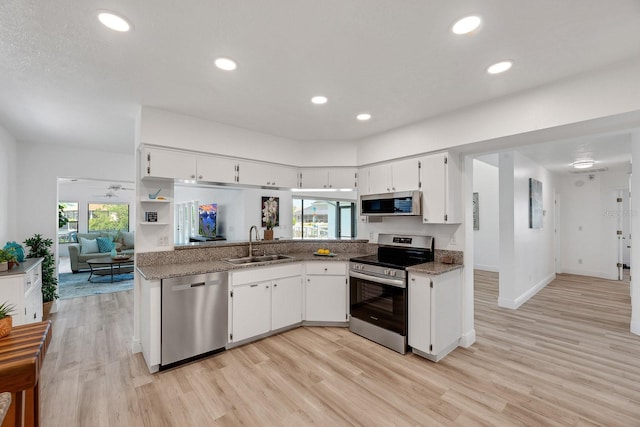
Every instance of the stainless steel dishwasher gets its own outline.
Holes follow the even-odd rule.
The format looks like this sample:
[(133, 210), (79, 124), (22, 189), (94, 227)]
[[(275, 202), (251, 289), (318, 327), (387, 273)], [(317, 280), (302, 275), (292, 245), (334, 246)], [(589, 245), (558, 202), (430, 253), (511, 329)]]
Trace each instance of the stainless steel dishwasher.
[(161, 363), (162, 368), (180, 361), (224, 349), (227, 343), (228, 306), (227, 293), (228, 285), (227, 272), (187, 276), (162, 280)]

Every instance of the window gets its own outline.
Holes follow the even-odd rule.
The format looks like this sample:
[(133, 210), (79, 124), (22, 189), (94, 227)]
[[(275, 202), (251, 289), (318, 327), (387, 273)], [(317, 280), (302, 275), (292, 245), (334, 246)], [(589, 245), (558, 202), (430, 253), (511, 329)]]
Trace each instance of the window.
[(108, 204), (90, 203), (88, 206), (88, 232), (115, 231), (129, 231), (129, 204)]
[(355, 237), (356, 228), (355, 225), (355, 204), (350, 201), (298, 199), (299, 198), (293, 198), (293, 223), (292, 227), (294, 239), (334, 239)]
[(59, 202), (58, 207), (59, 207), (58, 214), (59, 221), (58, 238), (58, 243), (71, 243), (76, 242), (76, 234), (78, 230), (78, 202)]

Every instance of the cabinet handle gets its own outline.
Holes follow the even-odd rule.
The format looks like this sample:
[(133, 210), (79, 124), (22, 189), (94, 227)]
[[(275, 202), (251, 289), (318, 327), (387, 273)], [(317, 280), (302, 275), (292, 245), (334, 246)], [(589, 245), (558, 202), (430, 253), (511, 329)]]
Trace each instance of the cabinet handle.
[(310, 280), (311, 279), (307, 278), (307, 281), (310, 282)]
[(203, 178), (202, 174), (201, 176), (200, 174), (198, 177), (199, 180), (202, 180)]
[(195, 175), (191, 175), (191, 178), (194, 179), (195, 179), (196, 176)]
[(267, 290), (269, 287), (269, 285), (267, 285), (266, 288)]
[(274, 284), (273, 286), (274, 288), (277, 287), (277, 284)]
[(36, 319), (36, 314), (34, 311), (33, 318)]
[(411, 281), (413, 281), (414, 283), (415, 279), (414, 276), (413, 278), (412, 276)]
[(251, 284), (250, 287), (256, 287), (259, 285), (257, 284)]
[(328, 268), (325, 267), (324, 270), (325, 272), (328, 271)]

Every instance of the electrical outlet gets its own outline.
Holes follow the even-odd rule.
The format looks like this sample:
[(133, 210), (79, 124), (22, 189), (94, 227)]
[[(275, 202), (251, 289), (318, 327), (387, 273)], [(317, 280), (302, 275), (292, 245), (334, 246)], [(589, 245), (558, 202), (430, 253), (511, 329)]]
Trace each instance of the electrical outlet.
[(455, 245), (457, 244), (455, 236), (455, 234), (451, 236), (450, 245)]
[(158, 242), (159, 246), (168, 246), (169, 242), (168, 240), (168, 236), (160, 236)]

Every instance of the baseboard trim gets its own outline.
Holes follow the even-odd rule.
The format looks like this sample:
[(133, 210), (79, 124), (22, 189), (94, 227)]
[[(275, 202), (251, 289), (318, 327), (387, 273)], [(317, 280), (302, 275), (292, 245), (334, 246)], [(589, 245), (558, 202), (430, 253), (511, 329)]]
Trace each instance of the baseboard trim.
[(534, 286), (518, 297), (512, 300), (510, 299), (499, 297), (498, 301), (498, 305), (503, 308), (516, 309), (518, 308), (527, 301), (531, 298), (538, 292), (555, 279), (556, 275), (554, 272), (543, 279)]
[(476, 340), (476, 333), (475, 329), (472, 329), (463, 334), (460, 340), (459, 346), (464, 347), (462, 348), (467, 348), (474, 344)]
[(135, 353), (140, 353), (143, 351), (142, 347), (141, 340), (134, 337), (132, 337), (132, 351), (135, 355)]
[(610, 280), (618, 280), (618, 276), (617, 273), (607, 273), (599, 271), (582, 270), (574, 269), (569, 269), (563, 268), (561, 273), (576, 275), (592, 277), (600, 278)]
[(636, 335), (640, 335), (640, 321), (634, 321), (636, 322), (631, 322), (630, 331), (632, 333)]

